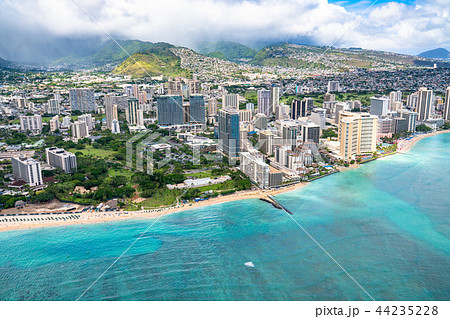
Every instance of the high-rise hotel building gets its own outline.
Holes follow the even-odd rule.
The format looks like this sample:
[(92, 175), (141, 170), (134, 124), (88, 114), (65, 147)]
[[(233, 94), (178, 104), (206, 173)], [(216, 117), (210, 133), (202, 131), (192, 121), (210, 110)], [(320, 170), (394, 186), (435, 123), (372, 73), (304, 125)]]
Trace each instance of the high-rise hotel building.
[(203, 95), (195, 94), (191, 94), (189, 100), (189, 122), (192, 123), (202, 124), (206, 123), (206, 112), (205, 103)]
[(221, 152), (230, 157), (235, 158), (239, 156), (240, 146), (240, 139), (239, 114), (236, 109), (228, 108), (222, 109), (218, 111), (218, 127), (219, 149)]
[(66, 173), (70, 173), (76, 170), (77, 166), (76, 156), (72, 153), (65, 150), (61, 148), (53, 147), (49, 147), (51, 148), (46, 148), (46, 154), (47, 164), (55, 167), (60, 168)]
[(20, 125), (21, 131), (30, 131), (34, 133), (40, 133), (43, 127), (41, 115), (37, 114), (37, 115), (24, 116), (20, 116)]
[(272, 111), (271, 106), (271, 94), (270, 90), (262, 89), (257, 91), (258, 110), (258, 114), (259, 113), (265, 114), (268, 118), (269, 117)]
[(108, 129), (112, 130), (112, 123), (114, 119), (118, 121), (118, 108), (116, 103), (115, 102), (115, 96), (112, 94), (108, 94), (106, 95), (105, 96), (105, 106), (106, 120), (106, 124)]
[(428, 120), (431, 116), (432, 109), (433, 95), (433, 91), (428, 89), (424, 87), (423, 87), (419, 89), (418, 96), (418, 100), (416, 112), (418, 113), (418, 121), (422, 122)]
[(224, 94), (222, 97), (222, 108), (233, 108), (238, 109), (239, 107), (239, 95), (237, 94)]
[(82, 113), (86, 113), (94, 111), (95, 107), (95, 103), (94, 90), (87, 88), (79, 88), (75, 89), (69, 89), (69, 98), (72, 111), (78, 110)]
[(164, 126), (176, 125), (180, 125), (184, 123), (184, 119), (183, 100), (181, 95), (164, 95), (158, 97), (157, 102), (157, 110), (158, 124)]
[(128, 101), (128, 106), (126, 110), (126, 118), (128, 125), (135, 126), (142, 126), (144, 125), (143, 114), (143, 110), (139, 103), (138, 99), (134, 98), (130, 98)]
[(355, 113), (345, 112), (344, 116), (342, 116), (339, 125), (340, 156), (345, 160), (350, 160), (356, 155), (371, 153), (376, 152), (376, 143), (378, 124), (378, 117), (375, 115), (371, 115), (367, 113)]
[(25, 181), (30, 187), (36, 186), (43, 185), (42, 173), (40, 163), (34, 159), (25, 157), (15, 157), (11, 158), (13, 173), (13, 177), (16, 179)]
[(281, 171), (277, 170), (265, 163), (263, 156), (260, 156), (256, 154), (252, 154), (248, 152), (242, 152), (240, 155), (240, 170), (249, 177), (250, 180), (257, 184), (262, 188), (274, 187), (282, 184), (282, 179), (283, 175)]
[(443, 114), (443, 119), (447, 121), (450, 121), (450, 85), (446, 90), (445, 100)]

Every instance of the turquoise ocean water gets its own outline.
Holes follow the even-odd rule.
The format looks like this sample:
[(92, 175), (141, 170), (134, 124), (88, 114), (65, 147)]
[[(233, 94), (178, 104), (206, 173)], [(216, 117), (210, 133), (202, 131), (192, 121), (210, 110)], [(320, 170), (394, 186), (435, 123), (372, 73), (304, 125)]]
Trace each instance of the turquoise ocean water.
[[(258, 200), (246, 200), (216, 205), (163, 217), (83, 296), (82, 300), (368, 300), (368, 296), (294, 223), (286, 213)], [(450, 163), (450, 133), (421, 140), (408, 154), (394, 156), (369, 163), (358, 169), (344, 172), (314, 182), (302, 189), (276, 196), (280, 202), (295, 213), (293, 217), (377, 300), (450, 300), (450, 198), (449, 193)], [(148, 219), (108, 223), (7, 232), (0, 233), (0, 300), (76, 300), (154, 220)], [(254, 262), (254, 269), (243, 265), (248, 261)]]

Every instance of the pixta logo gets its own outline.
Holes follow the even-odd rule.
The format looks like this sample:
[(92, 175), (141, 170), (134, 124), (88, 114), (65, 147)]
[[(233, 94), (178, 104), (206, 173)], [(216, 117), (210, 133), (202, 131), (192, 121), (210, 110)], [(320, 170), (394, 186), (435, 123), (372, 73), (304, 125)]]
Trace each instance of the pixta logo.
[(133, 169), (135, 164), (135, 171), (144, 172), (144, 160), (146, 164), (146, 174), (153, 174), (154, 167), (160, 168), (168, 164), (171, 159), (171, 147), (163, 147), (164, 155), (165, 155), (163, 159), (159, 161), (154, 161), (156, 146), (169, 145), (169, 137), (161, 135), (162, 134), (156, 132), (152, 133), (142, 132), (127, 140), (126, 145), (126, 167), (129, 169)]
[(126, 143), (126, 168), (149, 174), (153, 174), (154, 169), (159, 169), (167, 165), (173, 167), (171, 163), (172, 160), (183, 163), (191, 162), (195, 166), (200, 166), (206, 162), (219, 162), (223, 160), (222, 154), (218, 153), (209, 154), (207, 153), (202, 154), (201, 149), (201, 144), (197, 143), (193, 140), (189, 143), (182, 143), (178, 141), (171, 141), (169, 136), (165, 136), (157, 132), (141, 132), (128, 139)]

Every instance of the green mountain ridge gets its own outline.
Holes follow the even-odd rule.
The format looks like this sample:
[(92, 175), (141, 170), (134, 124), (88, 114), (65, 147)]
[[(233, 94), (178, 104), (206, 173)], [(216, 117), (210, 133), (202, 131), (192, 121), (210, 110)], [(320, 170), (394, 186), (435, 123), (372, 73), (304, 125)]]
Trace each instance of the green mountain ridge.
[[(259, 66), (301, 68), (336, 69), (343, 71), (356, 68), (370, 69), (375, 67), (402, 68), (422, 66), (433, 66), (432, 61), (427, 59), (409, 55), (382, 51), (369, 50), (357, 48), (341, 48), (305, 45), (300, 45), (287, 43), (280, 44), (266, 47), (259, 51), (248, 63)], [(450, 63), (442, 62), (438, 67), (450, 67)]]
[(155, 43), (151, 49), (142, 52), (136, 53), (129, 57), (115, 68), (111, 73), (125, 75), (131, 75), (133, 78), (149, 76), (160, 76), (158, 75), (170, 76), (191, 77), (191, 71), (188, 70), (181, 67), (181, 59), (171, 51), (176, 46), (166, 43)]
[(256, 55), (257, 51), (249, 47), (239, 43), (224, 41), (220, 41), (218, 42), (202, 42), (198, 51), (200, 54), (215, 58), (223, 59), (231, 61), (238, 61), (248, 59), (252, 59)]
[(129, 57), (128, 54), (132, 55), (136, 53), (146, 51), (154, 47), (155, 43), (136, 40), (118, 40), (117, 43), (113, 40), (109, 40), (102, 45), (97, 52), (91, 55), (82, 57), (76, 56), (67, 56), (52, 62), (51, 65), (77, 65), (81, 64), (104, 65), (117, 63), (120, 63)]
[[(355, 68), (362, 68), (369, 69), (375, 67), (401, 68), (410, 67), (431, 67), (437, 62), (427, 58), (381, 51), (367, 50), (359, 48), (330, 48), (323, 46), (301, 45), (286, 43), (267, 46), (258, 51), (244, 45), (233, 42), (222, 41), (218, 42), (204, 42), (200, 44), (198, 60), (205, 56), (234, 62), (247, 63), (258, 66), (279, 67), (303, 69), (307, 68), (324, 69), (335, 69), (343, 71)], [(52, 65), (75, 67), (116, 67), (114, 72), (118, 74), (129, 74), (135, 77), (139, 75), (145, 76), (146, 72), (138, 65), (145, 65), (144, 69), (151, 75), (178, 76), (192, 72), (182, 68), (180, 58), (171, 51), (180, 47), (165, 43), (155, 43), (136, 40), (118, 40), (119, 45), (112, 40), (99, 45), (95, 53), (87, 56), (68, 56), (54, 61)], [(438, 63), (438, 67), (450, 67), (450, 62), (443, 61)], [(141, 63), (136, 64), (127, 54), (128, 53)]]

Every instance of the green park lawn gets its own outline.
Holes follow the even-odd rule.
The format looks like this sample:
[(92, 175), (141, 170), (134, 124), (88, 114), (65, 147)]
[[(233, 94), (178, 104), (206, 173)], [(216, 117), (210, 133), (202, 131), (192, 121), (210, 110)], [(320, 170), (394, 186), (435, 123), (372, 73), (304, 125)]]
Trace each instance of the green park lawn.
[(130, 179), (133, 175), (134, 174), (132, 171), (125, 168), (121, 169), (109, 169), (108, 172), (109, 176), (113, 177), (120, 176), (124, 176), (128, 179)]
[(79, 152), (86, 156), (92, 155), (90, 156), (101, 158), (106, 158), (112, 155), (116, 154), (116, 152), (111, 150), (99, 149), (93, 148), (90, 144), (83, 149), (78, 149), (72, 148), (67, 151), (74, 153)]
[(191, 178), (202, 178), (213, 177), (211, 173), (211, 171), (203, 171), (205, 172), (189, 173), (185, 173), (185, 175), (186, 179)]
[(176, 202), (176, 198), (182, 194), (182, 192), (183, 191), (179, 190), (160, 189), (151, 197), (146, 199), (142, 202), (136, 204), (136, 205), (141, 206), (145, 208), (155, 208), (161, 206), (165, 206), (174, 204)]

